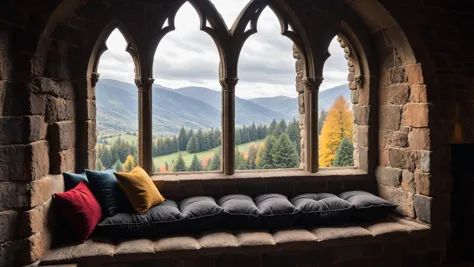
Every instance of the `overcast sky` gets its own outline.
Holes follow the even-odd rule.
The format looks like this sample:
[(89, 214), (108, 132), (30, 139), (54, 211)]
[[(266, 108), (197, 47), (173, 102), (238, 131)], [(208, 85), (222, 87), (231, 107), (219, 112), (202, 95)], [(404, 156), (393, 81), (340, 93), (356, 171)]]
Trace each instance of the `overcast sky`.
[[(210, 37), (205, 33), (199, 30), (199, 19), (197, 14), (190, 4), (186, 3), (178, 12), (176, 18), (176, 30), (165, 36), (159, 45), (154, 60), (154, 74), (155, 83), (166, 87), (177, 88), (188, 86), (201, 86), (216, 90), (220, 90), (218, 79), (218, 66), (219, 58), (216, 46)], [(266, 8), (259, 19), (258, 26), (258, 33), (249, 38), (242, 49), (239, 62), (239, 81), (236, 88), (236, 95), (243, 98), (267, 97), (281, 95), (296, 97), (295, 84), (295, 60), (292, 56), (292, 42), (280, 34), (280, 27), (278, 19), (270, 9)], [(118, 30), (114, 30), (107, 41), (108, 50), (101, 57), (98, 70), (102, 79), (114, 79), (126, 82), (133, 83), (134, 75), (134, 67), (130, 55), (125, 51), (126, 41)], [(327, 60), (324, 71), (324, 81), (321, 86), (321, 90), (337, 86), (346, 83), (347, 73), (347, 65), (343, 51), (335, 38), (330, 46), (331, 57)], [(223, 17), (228, 27), (232, 27), (232, 23), (249, 0), (211, 0)]]

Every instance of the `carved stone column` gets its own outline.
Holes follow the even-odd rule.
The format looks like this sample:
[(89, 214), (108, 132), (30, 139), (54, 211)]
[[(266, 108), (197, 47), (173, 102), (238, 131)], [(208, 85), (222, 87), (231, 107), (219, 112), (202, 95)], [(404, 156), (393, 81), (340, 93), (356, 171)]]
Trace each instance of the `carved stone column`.
[(303, 78), (303, 82), (305, 89), (304, 95), (305, 117), (306, 143), (306, 169), (308, 172), (315, 173), (317, 172), (319, 167), (318, 160), (318, 95), (320, 86), (323, 80), (323, 77), (317, 77), (315, 78)]
[(293, 56), (296, 60), (295, 66), (296, 72), (296, 90), (298, 94), (299, 119), (300, 139), (300, 168), (305, 169), (306, 167), (306, 157), (305, 159), (306, 151), (306, 140), (305, 117), (304, 94), (303, 74), (304, 76), (304, 62), (298, 49), (296, 45), (293, 45)]
[(222, 108), (223, 106), (222, 115), (222, 167), (224, 174), (229, 175), (234, 174), (235, 170), (235, 152), (234, 154), (235, 146), (235, 87), (238, 81), (238, 78), (222, 78), (219, 80), (222, 87)]
[(149, 78), (138, 78), (140, 79), (135, 79), (135, 83), (138, 89), (139, 112), (139, 116), (138, 120), (139, 124), (138, 135), (138, 145), (139, 163), (145, 171), (146, 171), (151, 175), (153, 170), (152, 169), (152, 86), (155, 79)]

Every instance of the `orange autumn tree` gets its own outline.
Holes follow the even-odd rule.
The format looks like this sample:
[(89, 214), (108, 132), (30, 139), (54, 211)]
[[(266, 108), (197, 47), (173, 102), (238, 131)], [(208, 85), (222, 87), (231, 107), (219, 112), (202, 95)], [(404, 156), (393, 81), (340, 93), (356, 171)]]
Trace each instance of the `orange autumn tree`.
[(353, 126), (353, 114), (347, 101), (340, 95), (335, 101), (328, 113), (322, 128), (321, 134), (319, 138), (319, 167), (332, 167), (336, 152), (344, 136), (350, 141), (352, 142), (354, 124)]

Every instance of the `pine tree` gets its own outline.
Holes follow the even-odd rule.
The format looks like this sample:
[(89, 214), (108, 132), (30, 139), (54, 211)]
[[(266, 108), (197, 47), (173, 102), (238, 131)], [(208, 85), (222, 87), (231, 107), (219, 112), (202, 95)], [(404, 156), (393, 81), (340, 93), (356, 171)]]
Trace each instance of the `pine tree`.
[(169, 165), (167, 161), (165, 161), (165, 170), (168, 171), (169, 169)]
[(352, 140), (353, 132), (353, 115), (348, 103), (342, 96), (339, 96), (329, 111), (322, 129), (319, 144), (319, 166), (324, 167), (332, 167), (336, 152), (344, 136), (350, 141)]
[(220, 129), (216, 128), (216, 130), (214, 132), (214, 139), (213, 139), (215, 143), (214, 144), (213, 148), (216, 147), (220, 146), (221, 144), (221, 137), (222, 133), (221, 133)]
[(255, 123), (251, 123), (253, 124), (249, 127), (250, 141), (254, 141), (258, 139), (257, 127), (256, 127)]
[(178, 137), (178, 138), (179, 148), (178, 146), (179, 151), (185, 151), (187, 147), (188, 139), (186, 130), (185, 130), (183, 126), (180, 130)]
[(258, 153), (256, 146), (252, 144), (249, 148), (248, 151), (247, 165), (248, 169), (256, 169), (257, 165), (256, 167), (257, 152)]
[(277, 143), (272, 150), (273, 150), (274, 160), (274, 168), (297, 168), (299, 164), (297, 152), (293, 142), (289, 138), (288, 134), (284, 133), (280, 135)]
[(133, 156), (129, 155), (126, 160), (124, 164), (123, 165), (123, 171), (125, 171), (130, 172), (135, 166)]
[(138, 154), (134, 154), (133, 157), (134, 166), (138, 166), (139, 164)]
[(172, 171), (175, 172), (185, 172), (186, 170), (186, 165), (184, 160), (181, 154), (182, 153), (178, 153), (178, 157), (175, 164), (174, 165)]
[(322, 129), (327, 116), (328, 112), (323, 109), (324, 110), (321, 110), (318, 120), (318, 136), (322, 135), (321, 134)]
[(258, 125), (257, 128), (257, 140), (263, 139), (263, 129), (262, 125)]
[(198, 140), (196, 136), (192, 136), (189, 140), (187, 146), (187, 151), (192, 154), (200, 152), (199, 151), (199, 144)]
[(287, 133), (291, 141), (294, 143), (296, 151), (297, 151), (298, 159), (301, 152), (300, 141), (300, 131), (299, 124), (294, 118), (293, 121), (289, 124), (287, 129)]
[(250, 134), (249, 130), (246, 126), (243, 126), (242, 130), (241, 128), (241, 143), (244, 144), (250, 142)]
[(103, 164), (106, 169), (108, 168), (112, 168), (115, 162), (112, 161), (112, 157), (110, 152), (108, 148), (106, 147), (103, 148), (103, 153), (101, 159), (101, 160)]
[(276, 137), (276, 138), (280, 138), (279, 137), (283, 132), (281, 128), (280, 129), (280, 124), (278, 123), (274, 128), (272, 132), (272, 135)]
[(268, 126), (267, 135), (272, 135), (277, 125), (277, 123), (275, 119), (273, 119), (273, 120), (269, 127)]
[(262, 130), (262, 134), (261, 139), (263, 139), (267, 137), (268, 135), (268, 127), (265, 125), (264, 125)]
[(241, 131), (240, 129), (236, 129), (235, 132), (235, 145), (239, 145), (242, 144), (241, 135)]
[(201, 162), (197, 157), (195, 154), (192, 160), (191, 164), (188, 169), (188, 171), (194, 172), (201, 171), (202, 171), (202, 166)]
[(178, 137), (174, 136), (173, 138), (173, 142), (172, 153), (178, 152), (179, 150), (179, 141)]
[(206, 169), (207, 171), (212, 163), (212, 158), (208, 158), (207, 163), (206, 161), (206, 166), (203, 166), (203, 170)]
[(95, 169), (98, 171), (103, 171), (105, 169), (103, 164), (100, 158), (99, 157), (96, 161), (96, 164)]
[(354, 161), (353, 156), (354, 150), (353, 145), (344, 135), (343, 139), (336, 152), (336, 155), (333, 164), (334, 168), (335, 167), (354, 166)]
[(206, 131), (203, 136), (202, 141), (200, 141), (201, 150), (204, 151), (206, 151), (212, 149), (211, 144), (209, 142), (209, 133), (210, 132)]
[(113, 169), (114, 167), (115, 171), (119, 172), (123, 171), (122, 164), (118, 159), (115, 163)]
[(220, 154), (218, 153), (214, 153), (213, 160), (212, 158), (212, 163), (208, 166), (208, 170), (211, 171), (216, 171), (221, 169), (221, 163)]
[(275, 165), (273, 151), (274, 153), (274, 146), (276, 146), (277, 141), (278, 141), (275, 136), (271, 135), (266, 138), (264, 147), (263, 148), (261, 153), (260, 158), (258, 161), (258, 168), (261, 169), (270, 169), (274, 168), (274, 163)]
[(285, 133), (287, 129), (287, 125), (285, 120), (283, 118), (279, 123), (279, 127), (281, 132), (284, 133)]
[(240, 165), (242, 160), (243, 160), (243, 158), (238, 148), (236, 147), (234, 151), (234, 160), (235, 168), (238, 169)]
[(206, 151), (207, 150), (205, 146), (204, 137), (204, 135), (201, 129), (199, 129), (195, 136), (196, 136), (199, 146), (198, 147), (198, 152)]

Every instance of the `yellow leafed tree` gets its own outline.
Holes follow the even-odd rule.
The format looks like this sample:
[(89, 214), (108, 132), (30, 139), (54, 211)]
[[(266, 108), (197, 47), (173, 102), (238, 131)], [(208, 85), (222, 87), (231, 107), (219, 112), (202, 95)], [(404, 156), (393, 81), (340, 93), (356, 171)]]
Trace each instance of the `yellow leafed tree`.
[(129, 155), (128, 155), (124, 164), (123, 163), (123, 167), (124, 171), (128, 171), (129, 172), (135, 167), (134, 160), (133, 156)]
[(347, 101), (341, 96), (339, 96), (334, 103), (328, 113), (322, 128), (321, 134), (319, 138), (319, 167), (332, 167), (336, 152), (344, 136), (352, 142), (353, 132), (353, 114)]

